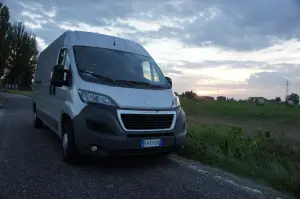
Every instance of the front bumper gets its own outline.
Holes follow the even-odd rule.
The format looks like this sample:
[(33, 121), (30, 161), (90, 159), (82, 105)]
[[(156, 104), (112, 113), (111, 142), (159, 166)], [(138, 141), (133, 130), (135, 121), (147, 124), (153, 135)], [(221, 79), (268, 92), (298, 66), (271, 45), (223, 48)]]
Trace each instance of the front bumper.
[[(98, 155), (108, 155), (121, 154), (121, 155), (146, 153), (167, 152), (173, 151), (183, 146), (185, 137), (186, 136), (185, 117), (184, 111), (179, 107), (175, 109), (176, 113), (176, 122), (174, 127), (172, 130), (164, 131), (153, 131), (149, 132), (137, 131), (124, 131), (118, 119), (116, 107), (111, 107), (93, 104), (89, 104), (73, 120), (74, 134), (76, 147), (81, 154)], [(162, 139), (163, 147), (147, 148), (142, 148), (141, 143), (143, 139), (154, 139), (158, 138)], [(91, 148), (93, 146), (97, 146), (97, 150), (92, 152)]]

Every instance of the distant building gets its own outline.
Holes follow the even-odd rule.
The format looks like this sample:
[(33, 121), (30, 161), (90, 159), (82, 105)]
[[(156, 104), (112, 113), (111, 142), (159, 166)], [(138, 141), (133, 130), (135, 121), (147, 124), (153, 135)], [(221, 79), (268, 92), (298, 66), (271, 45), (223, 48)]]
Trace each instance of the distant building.
[(197, 99), (202, 100), (214, 100), (214, 97), (208, 96), (198, 96)]
[(266, 98), (262, 97), (249, 97), (247, 101), (251, 102), (255, 102), (254, 103), (258, 100), (262, 101), (260, 100), (262, 100), (266, 102), (267, 101), (268, 101)]
[(253, 102), (253, 103), (262, 105), (268, 102), (268, 100), (266, 98), (262, 97), (249, 97), (248, 100), (248, 102)]
[(218, 96), (217, 99), (219, 101), (226, 101), (227, 98), (224, 96)]

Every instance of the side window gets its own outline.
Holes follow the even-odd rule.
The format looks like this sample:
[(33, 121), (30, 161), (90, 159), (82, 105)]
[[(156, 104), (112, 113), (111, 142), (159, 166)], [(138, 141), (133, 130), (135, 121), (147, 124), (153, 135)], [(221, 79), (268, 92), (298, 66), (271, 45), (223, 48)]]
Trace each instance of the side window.
[(60, 52), (58, 59), (58, 60), (57, 64), (60, 65), (64, 65), (67, 52), (67, 49), (62, 49)]
[(159, 82), (159, 78), (156, 70), (150, 65), (149, 61), (145, 61), (142, 63), (143, 73), (144, 78), (148, 79), (150, 81), (155, 82)]
[[(59, 54), (58, 60), (57, 63), (59, 65), (63, 65), (65, 69), (70, 69), (70, 59), (67, 53), (67, 49), (62, 49)], [(64, 79), (68, 78), (67, 77), (65, 73), (64, 75)]]
[(65, 67), (63, 68), (67, 69), (70, 69), (70, 63), (71, 65), (69, 56), (66, 52), (64, 65)]
[(151, 81), (151, 71), (149, 62), (143, 62), (142, 64), (143, 70), (143, 74), (144, 78), (145, 78)]

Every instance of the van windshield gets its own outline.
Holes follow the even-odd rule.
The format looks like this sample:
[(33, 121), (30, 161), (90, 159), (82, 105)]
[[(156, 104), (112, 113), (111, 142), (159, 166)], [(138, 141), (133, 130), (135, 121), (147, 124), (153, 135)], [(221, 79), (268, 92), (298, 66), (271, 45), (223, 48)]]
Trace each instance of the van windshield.
[(155, 62), (151, 57), (145, 56), (138, 54), (117, 50), (94, 47), (80, 46), (74, 46), (74, 52), (76, 64), (79, 72), (86, 75), (87, 74), (95, 78), (102, 80), (111, 80), (110, 83), (117, 82), (129, 83), (136, 86), (149, 87), (162, 88), (166, 89), (170, 87), (165, 77)]

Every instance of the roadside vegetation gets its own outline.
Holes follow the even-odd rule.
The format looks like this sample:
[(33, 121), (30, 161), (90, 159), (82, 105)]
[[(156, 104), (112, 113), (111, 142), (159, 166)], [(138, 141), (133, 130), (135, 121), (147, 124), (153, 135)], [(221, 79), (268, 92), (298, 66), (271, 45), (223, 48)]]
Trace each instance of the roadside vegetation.
[(5, 98), (2, 96), (0, 96), (0, 104), (3, 102)]
[[(188, 132), (185, 147), (181, 152), (182, 155), (192, 159), (198, 160), (205, 164), (213, 165), (238, 174), (256, 179), (258, 182), (270, 184), (275, 188), (282, 191), (289, 191), (300, 195), (300, 144), (299, 139), (293, 139), (284, 134), (290, 130), (289, 126), (298, 126), (299, 122), (300, 111), (300, 107), (288, 107), (284, 105), (270, 104), (263, 106), (257, 106), (251, 103), (227, 102), (209, 101), (201, 100), (181, 99), (181, 103), (188, 116)], [(258, 122), (262, 127), (266, 124), (267, 128), (258, 128), (245, 125), (248, 121), (251, 125), (254, 121)], [(268, 130), (268, 124), (271, 124), (275, 132)], [(247, 130), (251, 127), (251, 133)], [(214, 119), (210, 123), (209, 119)]]
[(10, 93), (14, 94), (18, 94), (27, 96), (31, 97), (32, 93), (32, 91), (26, 90), (20, 90), (10, 89), (2, 88), (4, 89), (0, 89), (0, 92)]
[(28, 89), (30, 88), (33, 75), (36, 66), (38, 54), (38, 50), (37, 43), (35, 35), (28, 30), (23, 22), (12, 22), (9, 10), (9, 8), (0, 2), (0, 88), (4, 88), (6, 84), (7, 85), (16, 85), (20, 88), (24, 89)]
[(247, 121), (252, 120), (279, 124), (282, 125), (296, 125), (300, 124), (300, 107), (295, 106), (293, 107), (289, 107), (284, 104), (278, 104), (274, 103), (266, 104), (263, 106), (259, 106), (254, 103), (248, 102), (240, 102), (232, 101), (234, 102), (227, 101), (223, 102), (221, 101), (217, 101), (185, 99), (181, 98), (181, 102), (183, 105), (186, 112), (189, 116), (193, 116), (200, 117), (198, 116), (212, 117), (222, 119), (232, 120), (236, 122)]

